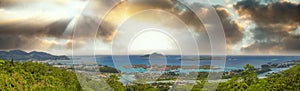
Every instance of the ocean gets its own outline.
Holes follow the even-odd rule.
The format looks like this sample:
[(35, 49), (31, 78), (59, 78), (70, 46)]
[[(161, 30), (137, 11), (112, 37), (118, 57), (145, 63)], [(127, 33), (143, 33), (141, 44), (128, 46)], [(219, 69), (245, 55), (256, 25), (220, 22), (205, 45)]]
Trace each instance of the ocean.
[[(237, 70), (238, 69), (243, 69), (243, 66), (247, 65), (245, 64), (250, 64), (254, 66), (256, 67), (254, 68), (259, 68), (262, 66), (261, 65), (269, 63), (277, 63), (284, 62), (292, 60), (300, 60), (300, 56), (226, 56), (227, 59), (225, 63), (225, 71)], [(132, 55), (128, 56), (122, 55), (115, 56), (107, 55), (99, 55), (95, 57), (98, 64), (105, 65), (112, 67), (116, 67), (117, 68), (123, 72), (129, 72), (133, 71), (140, 72), (144, 72), (147, 70), (139, 68), (141, 69), (136, 68), (133, 70), (126, 68), (123, 66), (133, 65), (137, 65), (141, 64), (150, 66), (151, 61), (149, 61), (149, 58), (146, 58), (139, 55)], [(166, 65), (177, 66), (186, 65), (180, 60), (182, 56), (178, 55), (170, 55), (165, 58), (166, 60)], [(199, 63), (199, 65), (211, 65), (211, 61), (209, 60), (201, 60)], [(200, 71), (209, 71), (211, 70), (202, 69), (197, 70)], [(161, 62), (162, 64), (165, 62)]]
[[(148, 70), (141, 68), (127, 68), (124, 66), (133, 65), (146, 65), (148, 66), (152, 64), (150, 63), (161, 63), (161, 65), (180, 66), (184, 63), (186, 63), (185, 61), (181, 61), (182, 56), (178, 55), (167, 55), (165, 59), (166, 60), (165, 64), (162, 62), (149, 61), (149, 57), (144, 57), (141, 55), (117, 55), (113, 56), (109, 55), (99, 55), (95, 56), (76, 56), (71, 59), (76, 60), (80, 60), (76, 62), (74, 61), (64, 61), (61, 63), (70, 65), (75, 64), (83, 64), (79, 62), (83, 61), (81, 60), (87, 61), (87, 60), (95, 62), (99, 65), (105, 66), (104, 65), (116, 68), (122, 72), (125, 73), (134, 73), (139, 72), (137, 73), (149, 72)], [(280, 63), (289, 61), (294, 60), (300, 60), (300, 56), (226, 56), (226, 58), (224, 70), (222, 69), (213, 70), (207, 69), (190, 70), (188, 69), (179, 69), (180, 74), (181, 73), (190, 72), (212, 72), (225, 71), (230, 72), (228, 71), (243, 69), (243, 68), (246, 64), (250, 64), (254, 66), (256, 68), (261, 68), (261, 65), (271, 63)], [(267, 72), (260, 74), (258, 74), (258, 77), (263, 78), (267, 75), (271, 73), (276, 73), (287, 69), (289, 68), (271, 68), (272, 71)], [(136, 79), (131, 75), (127, 74), (123, 74), (122, 77), (121, 81), (125, 83), (127, 83), (129, 78), (130, 79)], [(211, 60), (204, 60), (202, 59), (199, 63), (198, 65), (207, 65), (211, 65)], [(184, 65), (196, 65), (198, 64), (183, 64)], [(158, 61), (164, 61), (164, 59), (158, 59)], [(189, 56), (192, 57), (198, 57), (196, 56)], [(166, 72), (164, 71), (159, 71), (162, 72)], [(156, 59), (152, 59), (150, 60), (154, 60)]]

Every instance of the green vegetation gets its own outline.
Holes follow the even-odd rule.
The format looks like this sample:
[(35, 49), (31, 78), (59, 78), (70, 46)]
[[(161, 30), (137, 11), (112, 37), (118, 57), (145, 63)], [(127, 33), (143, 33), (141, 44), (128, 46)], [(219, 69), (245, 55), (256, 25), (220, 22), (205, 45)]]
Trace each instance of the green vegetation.
[(17, 91), (24, 90), (40, 90), (55, 91), (53, 90), (65, 91), (69, 90), (74, 91), (82, 90), (79, 83), (76, 78), (76, 74), (72, 71), (68, 71), (59, 69), (58, 68), (50, 67), (44, 64), (35, 63), (31, 62), (26, 62), (22, 63), (18, 62), (13, 62), (0, 60), (0, 90), (8, 91), (17, 90)]
[(38, 61), (47, 60), (69, 60), (71, 59), (66, 56), (58, 56), (50, 54), (45, 52), (41, 52), (33, 51), (28, 53), (24, 51), (20, 50), (11, 50), (9, 51), (0, 51), (0, 59), (6, 60), (10, 60), (12, 57), (17, 60), (24, 60), (22, 61), (29, 60), (40, 60)]
[(158, 89), (153, 86), (149, 84), (139, 84), (131, 85), (123, 86), (123, 85), (122, 83), (117, 80), (119, 80), (118, 76), (112, 75), (110, 77), (106, 79), (106, 82), (116, 91), (158, 91)]
[[(238, 91), (242, 90), (247, 91), (266, 91), (264, 90), (271, 91), (269, 90), (274, 91), (272, 90), (279, 91), (286, 91), (284, 90), (293, 91), (299, 91), (300, 89), (300, 62), (299, 64), (281, 73), (269, 75), (267, 78), (262, 79), (258, 79), (256, 70), (253, 68), (255, 67), (248, 64), (244, 67), (244, 71), (242, 71), (242, 74), (234, 76), (234, 77), (227, 81), (219, 84), (217, 88), (218, 91)], [(139, 84), (124, 86), (122, 86), (122, 83), (118, 82), (118, 78), (114, 76), (107, 79), (112, 79), (112, 77), (114, 78), (114, 81), (110, 81), (109, 84), (114, 86), (113, 88), (117, 91), (167, 91), (172, 84), (159, 83), (149, 84)], [(198, 91), (207, 90), (209, 91), (213, 89), (209, 88), (203, 89), (204, 85), (206, 85), (209, 87), (211, 87), (215, 85), (215, 83), (207, 83), (204, 79), (197, 84), (193, 87), (192, 91)], [(174, 87), (178, 90), (186, 90), (187, 88), (191, 88), (190, 85), (181, 85), (183, 86)]]
[[(119, 77), (116, 75), (111, 75), (103, 80), (89, 77), (83, 73), (76, 74), (79, 75), (77, 79), (75, 72), (63, 70), (42, 64), (30, 62), (24, 62), (24, 63), (0, 60), (0, 90), (8, 91), (15, 90), (44, 90), (51, 91), (55, 90), (64, 91), (68, 90), (73, 91), (82, 91), (80, 90), (93, 91), (97, 90), (104, 91), (108, 91), (112, 90), (119, 91), (167, 91), (174, 83), (163, 83), (141, 84), (131, 84), (125, 85), (119, 82)], [(253, 66), (249, 65), (244, 66), (244, 70), (238, 75), (233, 76), (230, 80), (220, 83), (216, 89), (219, 91), (234, 91), (238, 90), (253, 91), (263, 91), (267, 90), (284, 91), (286, 90), (291, 91), (300, 91), (300, 63), (295, 66), (281, 73), (271, 74), (266, 78), (262, 79), (258, 79), (256, 71)], [(201, 80), (192, 89), (192, 91), (211, 90), (213, 89), (209, 88), (203, 89), (204, 85), (207, 85), (208, 87), (217, 85), (214, 83), (210, 83), (206, 82), (204, 77), (201, 76), (197, 78)], [(173, 87), (179, 90), (185, 90), (192, 87), (189, 85), (180, 85), (182, 86)], [(111, 73), (111, 71), (109, 67), (105, 67), (104, 70), (109, 69)], [(207, 76), (207, 73), (200, 73), (204, 76)], [(78, 79), (81, 82), (81, 86), (78, 81)]]
[(115, 68), (107, 66), (102, 66), (104, 67), (100, 67), (99, 70), (100, 72), (107, 73), (118, 73), (120, 71)]
[[(88, 76), (85, 74), (81, 73), (77, 73), (78, 77), (78, 81), (79, 80), (83, 90), (86, 91), (112, 91), (112, 90), (108, 84), (106, 84), (106, 83), (104, 80), (100, 80), (100, 79), (97, 81), (92, 79)], [(115, 80), (114, 78), (113, 80)]]
[(239, 76), (237, 76), (226, 82), (220, 84), (218, 88), (218, 90), (238, 90), (255, 91), (259, 91), (263, 90), (263, 91), (267, 90), (283, 91), (289, 90), (287, 91), (299, 91), (300, 89), (300, 63), (297, 64), (297, 65), (281, 73), (273, 74), (264, 79), (258, 79), (257, 76), (256, 72), (253, 69), (254, 67), (250, 65), (247, 65), (243, 68), (245, 68), (245, 71), (243, 71), (243, 74)]
[[(219, 84), (217, 88), (217, 91), (300, 91), (300, 63), (295, 66), (281, 73), (272, 74), (270, 75), (266, 78), (262, 79), (258, 79), (256, 70), (253, 68), (255, 67), (248, 64), (244, 67), (244, 71), (242, 71), (242, 74), (234, 76), (229, 80), (225, 82)], [(192, 91), (199, 91), (206, 90), (204, 91), (209, 91), (213, 90), (211, 88), (207, 88), (203, 89), (205, 84), (209, 87), (213, 87), (214, 83), (208, 83), (204, 80), (201, 80), (203, 81), (197, 83), (193, 88)], [(184, 90), (188, 88), (191, 88), (190, 85), (183, 85), (175, 88), (179, 90)]]

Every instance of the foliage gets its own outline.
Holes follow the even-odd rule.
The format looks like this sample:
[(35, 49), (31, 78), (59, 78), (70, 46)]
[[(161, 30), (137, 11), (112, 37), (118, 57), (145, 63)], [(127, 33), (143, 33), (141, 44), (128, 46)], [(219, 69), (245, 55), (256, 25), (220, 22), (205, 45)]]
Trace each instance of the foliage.
[(243, 71), (242, 75), (238, 76), (232, 78), (228, 81), (220, 84), (217, 90), (222, 91), (226, 90), (227, 91), (232, 90), (236, 91), (237, 90), (256, 91), (263, 91), (267, 90), (268, 91), (272, 90), (279, 91), (287, 91), (285, 90), (292, 91), (299, 91), (300, 89), (300, 63), (295, 66), (281, 73), (278, 73), (270, 75), (266, 78), (262, 79), (258, 79), (257, 77), (257, 73), (255, 71), (253, 66), (249, 65), (249, 64), (244, 67), (245, 70)]
[[(115, 91), (159, 91), (159, 89), (154, 86), (150, 84), (139, 84), (137, 83), (132, 85), (128, 85), (124, 86), (120, 81), (119, 83), (119, 77), (115, 75), (111, 75), (110, 77), (106, 79), (106, 84), (107, 82), (109, 86)], [(164, 89), (166, 89), (162, 91), (164, 91), (169, 90), (164, 87), (160, 87), (158, 88)]]
[(147, 84), (137, 84), (135, 85), (129, 85), (125, 87), (126, 89), (126, 91), (158, 91), (158, 89), (151, 85)]
[[(89, 77), (83, 73), (78, 73), (78, 79), (81, 83), (82, 89), (76, 77), (75, 72), (58, 69), (59, 68), (50, 67), (44, 64), (29, 62), (19, 63), (21, 62), (15, 62), (12, 64), (11, 62), (7, 61), (0, 60), (0, 90), (8, 91), (15, 90), (44, 90), (51, 91), (55, 90), (64, 91), (68, 90), (73, 91), (83, 90), (90, 91), (100, 90), (101, 91), (109, 91), (113, 90), (118, 91), (168, 91), (173, 84), (169, 83), (138, 84), (129, 84), (125, 85), (119, 82), (119, 77), (116, 75), (111, 75), (107, 78), (99, 81)], [(272, 74), (266, 78), (262, 79), (258, 79), (257, 73), (254, 69), (254, 67), (248, 64), (244, 66), (244, 70), (242, 71), (240, 75), (237, 75), (225, 82), (220, 83), (217, 88), (218, 91), (238, 91), (242, 90), (249, 91), (274, 91), (300, 91), (300, 63), (295, 66), (291, 68), (280, 73)], [(208, 88), (203, 89), (205, 84), (208, 87), (217, 85), (213, 83), (206, 82), (204, 76), (208, 75), (205, 73), (198, 73), (203, 76), (198, 76), (198, 79), (202, 79), (193, 87), (189, 87), (192, 85), (185, 85), (174, 87), (178, 90), (185, 90), (188, 88), (192, 88), (192, 91), (200, 91), (202, 90), (209, 91), (213, 89)]]
[(125, 91), (125, 88), (124, 88), (122, 83), (120, 82), (119, 81), (119, 77), (115, 75), (111, 75), (110, 77), (106, 79), (106, 81), (111, 87), (112, 88), (116, 91)]
[(112, 90), (108, 84), (106, 84), (104, 80), (100, 79), (98, 81), (91, 79), (92, 78), (87, 75), (83, 73), (77, 73), (78, 77), (78, 79), (81, 85), (83, 90), (86, 91), (112, 91)]
[(100, 72), (107, 73), (118, 73), (120, 71), (115, 68), (107, 66), (104, 66), (99, 68)]
[(14, 62), (13, 65), (11, 62), (7, 61), (0, 60), (0, 90), (8, 91), (15, 90), (49, 90), (51, 91), (56, 90), (63, 91), (70, 90), (75, 91), (82, 90), (79, 83), (76, 78), (76, 74), (72, 71), (68, 71), (59, 69), (58, 68), (50, 67), (44, 64), (42, 64), (31, 62), (26, 62), (22, 63), (18, 62)]

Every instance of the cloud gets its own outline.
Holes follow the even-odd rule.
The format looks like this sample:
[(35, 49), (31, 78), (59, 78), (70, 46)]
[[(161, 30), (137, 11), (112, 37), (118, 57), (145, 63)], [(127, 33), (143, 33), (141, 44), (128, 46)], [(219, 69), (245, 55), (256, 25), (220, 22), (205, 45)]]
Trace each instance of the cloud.
[(3, 51), (4, 48), (6, 50), (15, 49), (32, 50), (32, 49), (39, 50), (49, 50), (47, 49), (53, 47), (51, 46), (60, 45), (55, 41), (51, 41), (44, 39), (43, 39), (36, 37), (31, 37), (20, 35), (0, 35), (0, 43), (1, 43), (0, 47)]
[[(70, 23), (74, 17), (79, 11), (68, 5), (71, 4), (77, 7), (78, 5), (70, 0), (42, 0), (44, 1), (36, 0), (2, 0), (0, 4), (0, 21), (0, 42), (1, 44), (0, 49), (20, 49), (33, 50), (37, 48), (45, 47), (45, 49), (53, 47), (50, 45), (56, 45), (58, 44), (52, 41), (47, 41), (47, 38), (53, 38), (69, 40), (72, 36), (73, 32), (68, 35), (63, 35), (67, 32), (66, 30)], [(203, 23), (197, 18), (196, 14), (180, 3), (175, 0), (128, 0), (121, 3), (112, 10), (103, 20), (99, 28), (99, 30), (96, 34), (93, 29), (99, 21), (98, 13), (97, 12), (105, 10), (105, 8), (108, 8), (108, 5), (117, 2), (112, 0), (111, 2), (106, 2), (96, 1), (89, 6), (90, 10), (82, 15), (83, 19), (76, 21), (82, 23), (76, 27), (80, 29), (75, 33), (81, 35), (75, 36), (79, 46), (74, 47), (82, 47), (87, 44), (84, 40), (93, 38), (97, 35), (103, 41), (107, 43), (111, 42), (112, 38), (116, 35), (116, 29), (118, 25), (122, 20), (117, 20), (118, 18), (122, 18), (119, 13), (123, 14), (124, 9), (128, 8), (129, 15), (138, 12), (138, 11), (147, 9), (164, 10), (169, 12), (182, 20), (186, 24), (194, 30), (192, 33), (196, 33), (201, 35), (197, 40), (202, 47), (203, 43), (209, 44), (209, 39), (204, 27)], [(236, 21), (231, 19), (231, 16), (227, 9), (221, 6), (215, 6), (217, 12), (222, 22), (225, 31), (226, 37), (228, 44), (233, 45), (237, 43), (242, 39), (243, 35), (243, 29)], [(207, 11), (205, 5), (197, 3), (192, 3), (191, 7), (197, 7), (202, 8), (195, 13), (201, 13), (202, 17), (200, 18), (208, 18)], [(71, 49), (71, 44), (75, 42), (71, 40), (64, 45), (66, 49)], [(168, 26), (175, 29), (181, 29), (180, 26)], [(168, 27), (167, 23), (161, 23), (164, 25)], [(209, 45), (206, 46), (205, 49), (209, 49)], [(47, 12), (38, 11), (40, 10), (46, 10)]]
[[(0, 3), (0, 45), (1, 43), (0, 50), (14, 49), (33, 50), (46, 50), (58, 47), (58, 46), (62, 46), (59, 41), (61, 40), (66, 40), (72, 38), (72, 33), (66, 28), (71, 28), (70, 23), (74, 18), (76, 16), (80, 13), (80, 7), (84, 4), (83, 1), (85, 0), (78, 0), (74, 1), (70, 0), (1, 0)], [(67, 31), (70, 34), (66, 34)]]
[[(108, 39), (113, 36), (115, 31), (116, 31), (118, 25), (125, 21), (124, 19), (129, 18), (127, 17), (122, 17), (122, 14), (123, 16), (126, 12), (128, 15), (126, 16), (131, 16), (135, 14), (144, 10), (153, 9), (159, 10), (163, 10), (167, 11), (176, 16), (180, 18), (185, 23), (189, 26), (193, 27), (197, 27), (196, 30), (196, 31), (201, 32), (199, 31), (205, 32), (204, 29), (203, 25), (197, 18), (197, 16), (186, 7), (182, 5), (178, 2), (174, 0), (135, 0), (131, 1), (124, 1), (112, 9), (106, 17), (104, 17), (103, 21), (99, 28), (99, 33), (97, 34), (102, 37), (104, 41), (109, 42), (110, 42)], [(172, 28), (176, 29), (176, 26), (172, 26)], [(127, 8), (128, 10), (126, 11), (125, 9)]]
[(47, 24), (37, 25), (34, 23), (30, 23), (26, 21), (18, 21), (15, 23), (0, 25), (0, 49), (22, 49), (26, 50), (37, 49), (42, 49), (43, 46), (46, 49), (50, 47), (51, 47), (52, 44), (56, 44), (55, 43), (51, 43), (44, 38), (52, 38), (50, 37), (57, 38), (65, 37), (67, 36), (62, 36), (68, 24), (69, 20), (60, 20), (62, 21), (58, 21)]
[[(190, 9), (179, 2), (175, 0), (138, 0), (134, 1), (125, 1), (121, 3), (113, 9), (111, 11), (104, 19), (104, 21), (100, 26), (99, 35), (102, 36), (104, 41), (110, 42), (111, 41), (107, 41), (108, 37), (112, 37), (115, 31), (116, 31), (116, 27), (120, 22), (121, 24), (122, 20), (120, 20), (117, 22), (112, 22), (118, 20), (108, 20), (111, 19), (115, 19), (121, 17), (119, 12), (120, 13), (124, 12), (126, 8), (130, 9), (125, 13), (129, 13), (129, 16), (140, 11), (148, 9), (155, 9), (164, 10), (169, 12), (179, 18), (186, 24), (191, 28), (193, 28), (196, 33), (199, 33), (206, 34), (206, 39), (208, 39), (208, 36), (205, 30), (205, 28), (203, 24), (198, 18), (196, 14), (190, 10)], [(228, 44), (235, 44), (239, 42), (243, 37), (243, 27), (239, 25), (237, 21), (231, 19), (230, 17), (231, 17), (230, 13), (225, 7), (219, 6), (215, 6), (217, 13), (218, 15), (219, 13), (219, 18), (220, 18), (224, 28)], [(197, 3), (193, 3), (192, 2), (191, 7), (196, 7), (201, 9), (195, 13), (199, 13), (202, 15), (201, 18), (207, 18), (210, 16), (205, 14), (207, 14), (207, 9), (204, 4)], [(172, 28), (177, 29), (178, 26), (171, 26)]]
[(36, 36), (43, 37), (41, 36), (54, 37), (61, 37), (65, 30), (71, 20), (71, 19), (60, 20), (52, 22), (42, 22), (43, 20), (38, 21), (40, 20), (33, 21), (29, 19), (27, 20), (16, 21), (8, 24), (0, 24), (0, 34), (5, 35), (20, 35), (34, 37), (32, 36)]
[(107, 21), (102, 21), (101, 25), (99, 27), (98, 36), (102, 38), (104, 40), (102, 41), (108, 42), (112, 41), (112, 37), (114, 37), (114, 33), (117, 31), (115, 31), (116, 29), (116, 25), (114, 25)]
[(234, 6), (234, 7), (240, 16), (252, 21), (256, 24), (255, 28), (251, 29), (251, 31), (254, 35), (253, 39), (255, 42), (251, 45), (247, 47), (243, 48), (243, 50), (247, 51), (251, 51), (255, 50), (259, 52), (260, 51), (270, 51), (268, 52), (277, 51), (292, 51), (290, 50), (299, 51), (300, 49), (300, 42), (296, 42), (300, 40), (298, 35), (294, 33), (298, 28), (300, 24), (300, 4), (298, 3), (291, 2), (285, 1), (273, 2), (265, 4), (261, 4), (259, 1), (253, 0), (242, 0), (244, 1), (237, 2)]
[(66, 49), (79, 48), (84, 47), (82, 46), (86, 45), (86, 42), (84, 41), (78, 41), (74, 42), (74, 40), (68, 40), (66, 43), (65, 47)]
[(227, 44), (229, 45), (233, 45), (239, 42), (243, 39), (244, 33), (243, 35), (244, 28), (240, 25), (239, 24), (236, 20), (232, 20), (231, 18), (231, 14), (225, 7), (219, 6), (215, 6), (215, 8), (219, 17), (220, 18), (223, 25), (224, 30), (226, 38)]

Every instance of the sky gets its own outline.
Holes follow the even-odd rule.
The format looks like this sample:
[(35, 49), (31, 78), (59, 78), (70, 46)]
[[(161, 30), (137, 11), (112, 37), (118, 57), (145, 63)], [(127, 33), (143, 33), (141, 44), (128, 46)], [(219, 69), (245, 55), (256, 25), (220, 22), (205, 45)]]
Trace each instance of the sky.
[[(229, 55), (300, 55), (300, 0), (210, 0), (201, 2), (191, 2), (184, 4), (180, 3), (176, 0), (75, 0), (0, 0), (0, 50), (13, 50), (18, 49), (28, 51), (42, 51), (60, 55), (67, 55), (76, 54), (80, 55), (103, 54), (145, 54), (155, 52), (159, 52), (165, 54), (210, 54), (212, 50), (223, 50), (219, 49), (212, 49), (211, 40), (210, 30), (223, 31), (225, 35), (224, 39), (226, 40), (225, 53)], [(214, 25), (206, 24), (204, 20), (212, 20), (216, 18), (219, 19), (223, 29), (219, 30)], [(215, 11), (218, 17), (213, 17), (208, 11), (210, 6)], [(193, 7), (199, 8), (194, 12), (186, 6)]]

